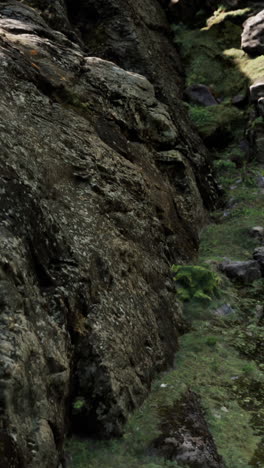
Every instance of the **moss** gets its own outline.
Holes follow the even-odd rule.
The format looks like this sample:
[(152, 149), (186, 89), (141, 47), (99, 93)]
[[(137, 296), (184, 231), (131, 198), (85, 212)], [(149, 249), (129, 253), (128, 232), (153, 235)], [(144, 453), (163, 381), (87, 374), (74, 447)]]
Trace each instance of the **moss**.
[(211, 87), (216, 96), (220, 98), (228, 98), (245, 91), (248, 84), (247, 78), (235, 61), (233, 56), (224, 52), (229, 49), (231, 44), (238, 49), (240, 46), (241, 34), (242, 30), (240, 26), (236, 25), (228, 21), (218, 26), (222, 29), (219, 33), (219, 28), (206, 28), (198, 30), (189, 30), (182, 26), (174, 27), (175, 42), (179, 48), (185, 62), (186, 78), (187, 85), (198, 83), (204, 84)]
[(232, 59), (236, 66), (240, 71), (249, 81), (251, 83), (259, 79), (263, 79), (264, 73), (264, 56), (262, 55), (258, 57), (254, 58), (249, 57), (248, 55), (239, 48), (227, 48), (224, 52), (225, 57)]
[(189, 114), (191, 119), (196, 126), (200, 134), (203, 138), (207, 138), (213, 136), (217, 131), (226, 132), (234, 132), (235, 128), (236, 127), (240, 128), (242, 123), (244, 120), (244, 114), (235, 107), (227, 103), (214, 106), (206, 107), (190, 105), (189, 108)]
[(209, 28), (224, 22), (227, 20), (234, 22), (242, 23), (246, 17), (250, 14), (251, 10), (250, 8), (246, 8), (242, 9), (227, 11), (226, 7), (222, 6), (217, 9), (211, 17), (207, 19), (206, 25), (207, 23), (207, 28)]
[[(207, 411), (207, 417), (212, 432), (217, 444), (219, 451), (224, 457), (228, 468), (244, 468), (249, 466), (249, 462), (254, 453), (260, 439), (250, 427), (250, 421), (251, 415), (239, 405), (235, 398), (231, 398), (233, 378), (237, 378), (245, 374), (245, 368), (252, 364), (240, 358), (237, 352), (230, 344), (231, 338), (217, 333), (217, 327), (213, 327), (211, 322), (196, 324), (196, 329), (181, 339), (180, 351), (176, 356), (175, 364), (176, 368), (156, 382), (149, 398), (142, 407), (140, 411), (135, 413), (131, 418), (129, 424), (130, 431), (126, 435), (131, 444), (136, 439), (140, 442), (140, 446), (148, 445), (149, 439), (158, 435), (154, 429), (158, 427), (158, 416), (160, 406), (171, 405), (189, 388), (201, 395), (203, 405)], [(150, 438), (146, 434), (147, 428), (151, 428)], [(237, 427), (241, 428), (239, 433)]]
[(206, 303), (212, 300), (213, 297), (219, 294), (220, 290), (219, 286), (221, 282), (219, 275), (209, 269), (208, 266), (192, 265), (173, 265), (172, 270), (174, 274), (174, 279), (176, 283), (177, 295), (182, 301), (189, 301), (193, 299), (199, 302)]
[(68, 440), (66, 448), (73, 458), (73, 468), (125, 468), (180, 468), (176, 462), (171, 462), (149, 456), (143, 452), (134, 452), (132, 448), (128, 447), (125, 440), (118, 441), (116, 440), (107, 442), (103, 441), (83, 440), (74, 437)]

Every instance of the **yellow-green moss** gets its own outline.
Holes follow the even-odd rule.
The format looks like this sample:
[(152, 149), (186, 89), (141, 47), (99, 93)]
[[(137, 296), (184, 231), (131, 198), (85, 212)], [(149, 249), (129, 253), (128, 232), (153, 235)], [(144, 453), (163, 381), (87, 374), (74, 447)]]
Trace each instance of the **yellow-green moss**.
[(244, 17), (251, 12), (251, 8), (247, 8), (241, 9), (228, 11), (225, 7), (219, 7), (209, 19), (206, 22), (208, 30), (209, 28), (224, 22), (227, 20), (231, 20), (233, 21)]
[(224, 53), (231, 45), (238, 49), (240, 46), (242, 28), (230, 21), (226, 21), (217, 28), (205, 28), (198, 30), (189, 30), (185, 27), (180, 25), (173, 28), (175, 36), (175, 41), (180, 50), (185, 64), (186, 76), (186, 84), (190, 85), (198, 83), (204, 84), (210, 86), (216, 97), (223, 98), (228, 98), (245, 91), (248, 84), (247, 78), (237, 65), (232, 56)]
[(264, 75), (264, 56), (262, 55), (253, 59), (240, 49), (234, 48), (229, 48), (224, 51), (224, 55), (229, 58), (233, 60), (237, 67), (240, 71), (249, 80), (250, 84), (259, 79), (263, 79)]

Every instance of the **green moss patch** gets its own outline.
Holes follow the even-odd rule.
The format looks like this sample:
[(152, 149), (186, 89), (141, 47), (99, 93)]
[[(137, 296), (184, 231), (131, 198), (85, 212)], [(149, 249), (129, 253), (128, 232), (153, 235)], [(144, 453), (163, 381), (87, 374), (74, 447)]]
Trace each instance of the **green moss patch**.
[(135, 450), (132, 445), (128, 446), (125, 436), (123, 440), (106, 442), (87, 440), (74, 437), (68, 440), (66, 449), (72, 456), (74, 468), (125, 468), (180, 468), (176, 462), (172, 462), (152, 457), (147, 455), (146, 450)]
[(239, 9), (230, 11), (228, 10), (224, 7), (219, 7), (214, 13), (207, 21), (206, 24), (207, 24), (207, 28), (209, 28), (224, 22), (227, 20), (240, 24), (243, 22), (246, 17), (250, 14), (251, 10), (250, 8)]
[(233, 57), (225, 53), (225, 50), (230, 49), (230, 45), (239, 50), (240, 46), (242, 28), (228, 20), (217, 28), (206, 28), (195, 30), (188, 30), (184, 25), (174, 26), (175, 42), (179, 48), (185, 64), (186, 76), (186, 84), (191, 85), (199, 83), (210, 86), (216, 97), (221, 98), (225, 98), (232, 97), (242, 92), (247, 88), (248, 82), (247, 78), (240, 69)]
[[(153, 386), (152, 392), (142, 407), (130, 418), (124, 438), (124, 443), (129, 449), (134, 448), (135, 453), (142, 455), (148, 448), (150, 444), (159, 434), (160, 423), (159, 416), (161, 407), (172, 405), (189, 388), (200, 394), (203, 406), (206, 410), (208, 422), (220, 453), (224, 457), (228, 468), (247, 468), (261, 438), (256, 435), (250, 425), (251, 414), (247, 410), (242, 408), (236, 398), (233, 386), (234, 382), (248, 374), (248, 366), (253, 366), (252, 375), (258, 376), (259, 372), (254, 364), (240, 358), (238, 353), (230, 344), (230, 337), (222, 333), (221, 328), (212, 326), (212, 322), (198, 323), (192, 332), (181, 338), (180, 351), (176, 356), (174, 370), (161, 377)], [(228, 323), (226, 330), (230, 327)]]
[(189, 105), (189, 114), (191, 119), (197, 128), (201, 136), (206, 139), (206, 138), (211, 137), (218, 131), (226, 134), (229, 133), (234, 132), (235, 128), (241, 128), (244, 117), (243, 112), (239, 111), (236, 107), (227, 103), (208, 107), (204, 107), (196, 105)]

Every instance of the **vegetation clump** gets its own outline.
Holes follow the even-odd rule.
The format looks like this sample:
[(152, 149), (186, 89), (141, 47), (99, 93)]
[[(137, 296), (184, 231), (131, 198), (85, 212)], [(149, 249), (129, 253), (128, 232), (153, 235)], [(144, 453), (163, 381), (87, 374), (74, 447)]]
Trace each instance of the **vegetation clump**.
[(244, 118), (243, 113), (234, 106), (233, 106), (228, 103), (207, 107), (204, 107), (196, 105), (189, 105), (189, 114), (191, 119), (196, 126), (201, 136), (205, 139), (212, 136), (217, 132), (224, 133), (227, 138), (232, 139), (232, 133), (235, 127), (241, 128), (241, 122), (244, 122)]
[(176, 281), (177, 295), (182, 301), (189, 301), (193, 299), (204, 301), (211, 301), (213, 296), (216, 296), (219, 292), (219, 288), (221, 281), (219, 275), (212, 271), (208, 267), (197, 265), (174, 265), (172, 268), (173, 273), (175, 273), (174, 280)]

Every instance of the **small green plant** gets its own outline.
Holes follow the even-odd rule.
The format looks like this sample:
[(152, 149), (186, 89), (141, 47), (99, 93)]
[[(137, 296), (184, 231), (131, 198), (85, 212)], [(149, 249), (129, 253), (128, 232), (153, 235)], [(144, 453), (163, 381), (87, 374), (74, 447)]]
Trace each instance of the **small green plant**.
[(249, 362), (247, 363), (242, 367), (242, 371), (247, 375), (252, 375), (254, 374), (256, 370), (256, 366), (252, 363)]
[(216, 346), (217, 342), (217, 338), (214, 336), (208, 336), (206, 340), (206, 344), (211, 347), (212, 347)]
[(73, 403), (73, 409), (76, 411), (80, 411), (85, 405), (85, 400), (82, 398), (76, 398), (74, 402)]
[(208, 267), (196, 265), (173, 265), (172, 268), (173, 273), (175, 273), (174, 280), (176, 281), (177, 293), (178, 297), (183, 301), (190, 301), (191, 299), (195, 299), (201, 301), (211, 301), (213, 296), (217, 296), (220, 291), (220, 285), (221, 281), (219, 275), (209, 269)]

